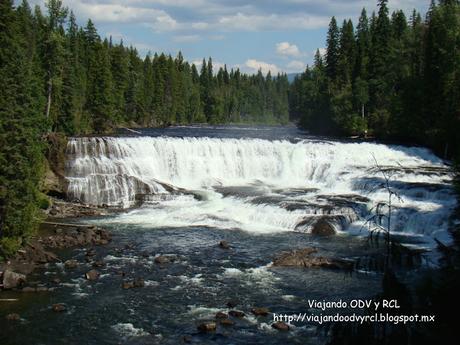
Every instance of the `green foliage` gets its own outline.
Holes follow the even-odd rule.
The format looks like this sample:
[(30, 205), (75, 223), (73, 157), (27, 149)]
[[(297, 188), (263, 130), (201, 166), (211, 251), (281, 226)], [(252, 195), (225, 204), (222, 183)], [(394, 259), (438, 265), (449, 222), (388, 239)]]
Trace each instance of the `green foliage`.
[(40, 70), (34, 56), (29, 55), (37, 50), (34, 41), (28, 41), (33, 37), (30, 30), (23, 25), (23, 20), (31, 20), (30, 13), (25, 2), (18, 11), (13, 10), (12, 1), (1, 1), (0, 6), (0, 154), (0, 236), (3, 255), (10, 255), (19, 245), (22, 239), (35, 231), (40, 220), (38, 205), (38, 188), (43, 172), (43, 157), (44, 145), (41, 137), (48, 123), (44, 117), (43, 98), (44, 91), (41, 83), (37, 82)]
[(0, 239), (0, 262), (3, 260), (13, 256), (20, 248), (22, 243), (21, 239), (16, 237), (3, 237), (1, 238)]
[(381, 138), (396, 138), (400, 140), (415, 141), (430, 146), (445, 157), (457, 157), (460, 153), (460, 138), (457, 133), (460, 127), (460, 46), (460, 1), (433, 1), (424, 23), (415, 10), (408, 20), (403, 12), (398, 10), (389, 15), (387, 0), (378, 0), (378, 14), (373, 13), (370, 21), (363, 8), (355, 34), (351, 20), (345, 20), (339, 31), (335, 18), (331, 20), (327, 41), (327, 49), (324, 63), (321, 56), (317, 56), (314, 67), (309, 67), (291, 86), (289, 93), (290, 117), (299, 120), (301, 124), (314, 133), (344, 135), (357, 135), (365, 133)]
[(37, 204), (38, 202), (38, 207), (43, 210), (44, 210), (48, 209), (51, 205), (51, 203), (49, 199), (45, 194), (41, 193), (40, 193), (38, 197)]

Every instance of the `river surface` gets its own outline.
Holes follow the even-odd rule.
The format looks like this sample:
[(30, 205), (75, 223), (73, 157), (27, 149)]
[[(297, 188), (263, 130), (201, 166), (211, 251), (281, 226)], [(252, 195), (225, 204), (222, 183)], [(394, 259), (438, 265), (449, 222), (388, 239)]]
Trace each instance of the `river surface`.
[[(112, 231), (114, 240), (107, 246), (96, 249), (96, 258), (105, 262), (100, 279), (94, 283), (86, 281), (83, 274), (91, 268), (91, 263), (85, 261), (85, 249), (66, 250), (59, 254), (64, 258), (76, 258), (82, 263), (77, 269), (67, 270), (60, 264), (50, 264), (33, 274), (34, 278), (57, 289), (53, 292), (26, 295), (10, 292), (1, 295), (21, 299), (15, 304), (2, 305), (0, 312), (0, 343), (6, 344), (180, 344), (184, 335), (195, 344), (318, 344), (327, 341), (327, 330), (314, 324), (294, 323), (292, 331), (284, 333), (271, 329), (272, 317), (253, 317), (250, 311), (252, 307), (268, 307), (272, 313), (319, 312), (308, 309), (307, 300), (347, 300), (372, 297), (381, 290), (381, 272), (369, 263), (384, 250), (367, 241), (369, 222), (379, 203), (388, 200), (385, 178), (398, 197), (392, 198), (391, 232), (406, 247), (426, 250), (414, 268), (406, 270), (405, 274), (414, 275), (425, 267), (436, 265), (435, 238), (447, 244), (451, 241), (448, 231), (449, 217), (456, 205), (451, 183), (452, 175), (446, 163), (424, 148), (385, 145), (374, 143), (343, 142), (311, 137), (293, 127), (237, 127), (182, 127), (140, 130), (142, 134), (100, 138), (74, 138), (69, 142), (67, 175), (70, 197), (86, 203), (121, 208), (121, 212), (111, 216), (85, 220), (105, 227)], [(351, 274), (338, 270), (271, 267), (274, 256), (283, 250), (316, 246), (321, 255), (349, 259), (361, 262)], [(229, 300), (238, 300), (237, 308), (248, 315), (229, 328), (220, 326), (213, 334), (201, 334), (196, 329), (200, 322), (213, 319), (217, 311), (228, 311), (226, 305)], [(311, 234), (314, 224), (321, 218), (337, 231), (335, 236), (323, 237)], [(121, 285), (124, 280), (142, 276), (147, 286), (123, 291)], [(23, 317), (20, 323), (5, 322), (2, 314), (17, 312)], [(153, 262), (158, 255), (174, 255), (174, 263), (160, 265)], [(69, 310), (60, 314), (49, 311), (52, 303), (65, 303)], [(231, 245), (231, 249), (220, 249), (218, 243), (224, 239)], [(61, 284), (50, 283), (59, 277)]]

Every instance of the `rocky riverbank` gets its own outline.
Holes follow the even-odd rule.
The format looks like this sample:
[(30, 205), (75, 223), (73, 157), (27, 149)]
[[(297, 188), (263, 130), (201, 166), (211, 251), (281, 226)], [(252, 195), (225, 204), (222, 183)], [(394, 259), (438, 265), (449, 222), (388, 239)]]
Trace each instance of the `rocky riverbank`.
[(18, 252), (16, 256), (4, 263), (0, 263), (0, 290), (9, 290), (13, 289), (27, 292), (32, 291), (45, 291), (50, 289), (43, 286), (36, 286), (32, 287), (27, 285), (27, 275), (31, 273), (36, 267), (49, 263), (62, 261), (54, 251), (58, 249), (69, 248), (74, 247), (97, 246), (108, 244), (111, 240), (110, 232), (92, 225), (87, 225), (49, 221), (44, 222), (37, 236), (29, 240), (27, 244)]

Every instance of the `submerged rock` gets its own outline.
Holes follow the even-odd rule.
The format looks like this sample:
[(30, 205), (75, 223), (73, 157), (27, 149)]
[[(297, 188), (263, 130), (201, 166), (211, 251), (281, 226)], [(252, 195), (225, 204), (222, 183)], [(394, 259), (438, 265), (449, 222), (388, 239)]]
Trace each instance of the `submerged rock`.
[(73, 260), (68, 260), (64, 262), (64, 267), (67, 269), (73, 269), (77, 267), (78, 267), (79, 264), (77, 260), (71, 259)]
[(233, 308), (235, 307), (240, 303), (239, 300), (233, 299), (234, 300), (229, 300), (226, 304), (227, 307), (229, 308)]
[(143, 278), (135, 278), (134, 280), (128, 281), (124, 281), (122, 284), (122, 288), (125, 289), (140, 288), (145, 286), (145, 282)]
[(100, 275), (100, 273), (96, 270), (91, 270), (85, 274), (85, 278), (88, 280), (93, 281), (98, 279)]
[(131, 281), (124, 281), (122, 284), (122, 288), (125, 289), (129, 289), (134, 288), (134, 283)]
[(160, 256), (155, 257), (154, 262), (158, 264), (166, 264), (171, 262), (172, 261), (170, 257), (164, 255), (160, 255)]
[(228, 314), (227, 314), (223, 312), (218, 312), (217, 314), (216, 312), (215, 318), (218, 319), (226, 319), (228, 318)]
[(273, 266), (284, 267), (302, 267), (311, 268), (318, 267), (323, 268), (340, 269), (344, 269), (351, 270), (353, 267), (353, 262), (347, 260), (336, 258), (330, 258), (312, 255), (318, 251), (314, 248), (308, 247), (303, 249), (293, 250), (288, 252), (284, 252), (280, 254), (274, 259)]
[(55, 312), (63, 312), (67, 310), (67, 308), (64, 304), (60, 303), (56, 303), (58, 304), (53, 304), (52, 306), (52, 310)]
[(19, 321), (20, 319), (20, 315), (16, 313), (13, 313), (6, 315), (6, 320), (11, 321)]
[(289, 331), (290, 329), (289, 325), (283, 322), (276, 322), (271, 325), (272, 327), (272, 328), (276, 329), (280, 331)]
[(242, 318), (245, 317), (245, 313), (241, 311), (235, 310), (230, 310), (229, 313), (230, 316), (238, 318)]
[(17, 273), (7, 269), (7, 270), (4, 271), (3, 276), (3, 288), (6, 289), (12, 289), (21, 286), (26, 280), (26, 276), (22, 274)]
[(206, 333), (208, 332), (212, 332), (216, 330), (217, 326), (215, 322), (206, 322), (201, 324), (197, 327), (200, 332)]
[(185, 343), (191, 343), (192, 341), (192, 337), (188, 335), (186, 335), (182, 337), (182, 341)]
[(222, 326), (232, 326), (236, 323), (235, 322), (229, 319), (220, 319), (219, 322)]
[(228, 242), (224, 240), (222, 240), (221, 242), (220, 240), (219, 246), (220, 248), (225, 249), (230, 249), (230, 246)]
[(268, 308), (262, 307), (256, 307), (251, 310), (251, 312), (256, 316), (266, 316), (270, 313)]
[(142, 278), (135, 278), (133, 282), (134, 287), (137, 288), (144, 287), (145, 285), (144, 279)]

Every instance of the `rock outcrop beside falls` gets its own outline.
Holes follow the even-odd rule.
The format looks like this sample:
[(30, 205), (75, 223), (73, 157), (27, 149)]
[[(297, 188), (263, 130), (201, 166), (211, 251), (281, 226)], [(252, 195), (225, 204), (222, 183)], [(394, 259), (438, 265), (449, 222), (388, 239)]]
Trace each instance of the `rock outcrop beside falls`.
[(65, 200), (68, 184), (68, 182), (65, 177), (66, 155), (67, 142), (68, 142), (67, 138), (63, 135), (58, 133), (50, 133), (47, 138), (48, 144), (48, 151), (46, 152), (45, 171), (45, 175), (43, 180), (41, 189), (49, 196), (58, 197)]

